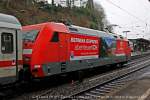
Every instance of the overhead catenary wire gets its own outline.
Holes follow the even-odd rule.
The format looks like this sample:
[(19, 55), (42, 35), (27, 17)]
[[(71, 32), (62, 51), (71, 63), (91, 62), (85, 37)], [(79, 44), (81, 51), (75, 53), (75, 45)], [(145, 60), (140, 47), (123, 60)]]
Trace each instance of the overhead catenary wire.
[[(146, 10), (149, 11), (150, 9), (150, 8), (145, 5), (146, 4), (141, 2), (141, 0), (139, 0), (135, 1), (139, 4), (140, 7), (142, 3), (142, 7)], [(149, 1), (148, 0), (144, 2), (150, 3), (149, 2)]]
[[(138, 17), (131, 13), (125, 9), (116, 4), (109, 0), (106, 0), (106, 1), (119, 9), (124, 12), (131, 16), (144, 23), (145, 24), (147, 24), (147, 22), (146, 22)], [(148, 25), (149, 25), (150, 24), (148, 24)]]

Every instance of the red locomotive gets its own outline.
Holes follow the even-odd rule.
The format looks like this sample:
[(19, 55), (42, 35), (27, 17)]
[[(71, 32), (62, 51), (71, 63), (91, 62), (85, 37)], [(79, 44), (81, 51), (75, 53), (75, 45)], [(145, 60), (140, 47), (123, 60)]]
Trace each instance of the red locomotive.
[(107, 33), (100, 31), (90, 29), (72, 25), (66, 25), (61, 23), (47, 22), (48, 23), (43, 23), (34, 25), (24, 26), (23, 29), (23, 57), (24, 65), (26, 69), (33, 77), (38, 78), (65, 73), (87, 69), (101, 66), (109, 64), (124, 64), (130, 59), (131, 53), (128, 40), (120, 36), (109, 33)]

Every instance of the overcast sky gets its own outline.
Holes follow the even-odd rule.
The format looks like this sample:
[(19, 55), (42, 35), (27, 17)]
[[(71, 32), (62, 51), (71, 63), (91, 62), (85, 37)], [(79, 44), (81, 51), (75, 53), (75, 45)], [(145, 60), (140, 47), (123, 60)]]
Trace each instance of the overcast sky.
[[(129, 32), (127, 37), (130, 38), (137, 38), (145, 36), (143, 37), (146, 38), (150, 38), (150, 2), (147, 1), (149, 0), (93, 0), (96, 2), (102, 5), (105, 11), (108, 20), (111, 24), (115, 24), (120, 26), (115, 27), (115, 32), (117, 32), (117, 33), (125, 36), (125, 33), (121, 33), (124, 31), (132, 31), (130, 32)], [(118, 6), (120, 7), (115, 7)], [(48, 0), (50, 1), (52, 0)], [(117, 6), (114, 6), (115, 5)], [(122, 9), (124, 10), (121, 10)]]
[[(128, 33), (128, 38), (135, 38), (139, 37), (150, 38), (150, 2), (148, 2), (148, 0), (94, 0), (95, 2), (100, 3), (103, 7), (107, 16), (108, 21), (112, 24), (116, 24), (120, 26), (121, 27), (115, 27), (115, 31), (125, 36), (125, 33), (122, 33), (122, 31), (130, 31), (132, 32)], [(120, 8), (117, 7), (113, 5), (114, 4), (120, 7)], [(114, 3), (112, 4), (111, 2), (112, 2)], [(123, 11), (121, 10), (122, 8), (123, 10)], [(147, 27), (146, 25), (147, 23)]]

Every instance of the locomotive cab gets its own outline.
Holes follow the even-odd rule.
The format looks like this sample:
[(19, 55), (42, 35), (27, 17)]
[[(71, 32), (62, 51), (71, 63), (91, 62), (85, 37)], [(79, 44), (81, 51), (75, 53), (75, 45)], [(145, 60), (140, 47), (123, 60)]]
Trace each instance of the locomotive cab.
[[(23, 28), (23, 56), (24, 66), (25, 70), (28, 70), (27, 74), (29, 71), (33, 77), (42, 77), (46, 76), (51, 73), (50, 67), (44, 67), (48, 65), (45, 64), (51, 64), (51, 62), (54, 66), (58, 66), (60, 65), (56, 62), (61, 62), (66, 61), (67, 57), (67, 53), (64, 52), (67, 52), (67, 47), (65, 48), (67, 42), (66, 41), (67, 35), (68, 31), (66, 27), (62, 24), (57, 23), (49, 22), (47, 23), (40, 24), (25, 26)], [(55, 70), (57, 73), (57, 67), (56, 67), (52, 70)], [(60, 57), (61, 55), (61, 59)]]
[(39, 30), (26, 30), (22, 32), (23, 34), (23, 45), (24, 51), (23, 49), (24, 58), (23, 56), (24, 64), (29, 64), (30, 63), (30, 59), (31, 55), (30, 55), (32, 52), (32, 48), (34, 44), (35, 40), (36, 42), (36, 37), (38, 36)]

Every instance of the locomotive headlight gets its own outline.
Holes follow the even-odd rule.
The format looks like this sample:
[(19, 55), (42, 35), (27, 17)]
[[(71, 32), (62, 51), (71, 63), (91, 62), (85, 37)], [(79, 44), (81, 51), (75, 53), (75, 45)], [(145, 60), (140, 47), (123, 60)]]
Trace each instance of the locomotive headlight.
[(28, 57), (24, 57), (24, 61), (29, 62), (30, 60), (30, 58)]
[(40, 65), (34, 65), (34, 68), (37, 69), (41, 67)]

